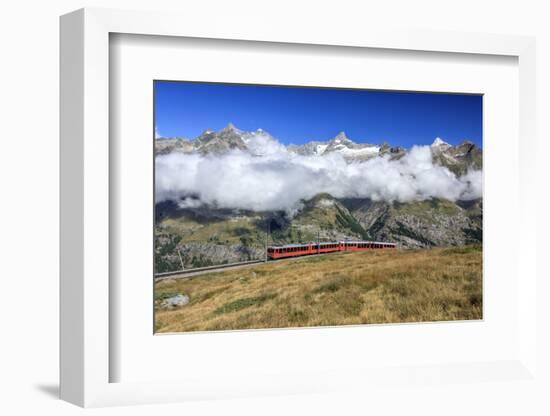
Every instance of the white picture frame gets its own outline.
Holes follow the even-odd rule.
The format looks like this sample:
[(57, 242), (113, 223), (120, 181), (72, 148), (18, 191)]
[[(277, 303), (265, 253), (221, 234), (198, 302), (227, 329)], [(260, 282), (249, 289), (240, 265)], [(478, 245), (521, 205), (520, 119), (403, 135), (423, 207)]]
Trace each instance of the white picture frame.
[[(230, 22), (206, 25), (185, 15), (100, 9), (83, 9), (61, 17), (61, 308), (60, 312), (61, 326), (61, 398), (82, 407), (178, 401), (209, 398), (338, 391), (379, 383), (402, 383), (411, 373), (406, 369), (337, 369), (321, 378), (315, 372), (298, 374), (284, 373), (251, 380), (239, 379), (232, 383), (221, 375), (217, 383), (205, 377), (178, 381), (112, 382), (110, 367), (118, 358), (110, 348), (110, 311), (114, 308), (109, 277), (112, 265), (109, 249), (110, 205), (110, 190), (109, 125), (109, 34), (146, 35), (308, 45), (331, 45), (335, 47), (373, 48), (459, 54), (503, 55), (517, 58), (519, 67), (519, 139), (523, 145), (518, 154), (520, 197), (516, 275), (521, 269), (522, 279), (518, 280), (517, 303), (518, 353), (506, 360), (424, 366), (419, 361), (415, 376), (424, 381), (457, 378), (475, 383), (489, 376), (519, 381), (536, 377), (536, 258), (530, 242), (536, 241), (535, 194), (531, 180), (535, 167), (535, 153), (521, 149), (533, 148), (535, 143), (535, 40), (529, 37), (479, 34), (381, 31), (358, 28), (326, 32), (325, 28), (309, 23), (307, 31), (299, 27), (280, 28), (269, 23), (240, 34)], [(471, 376), (481, 371), (482, 377)]]

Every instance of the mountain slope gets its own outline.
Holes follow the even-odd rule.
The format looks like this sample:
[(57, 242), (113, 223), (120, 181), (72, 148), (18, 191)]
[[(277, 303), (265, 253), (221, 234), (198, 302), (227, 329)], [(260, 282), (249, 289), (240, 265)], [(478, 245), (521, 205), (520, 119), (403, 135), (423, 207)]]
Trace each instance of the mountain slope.
[(365, 230), (375, 239), (385, 241), (394, 241), (405, 247), (420, 247), (462, 245), (472, 243), (480, 243), (482, 239), (482, 223), (481, 200), (457, 202), (434, 198), (429, 200), (403, 203), (362, 200), (353, 202), (352, 213)]
[(349, 238), (354, 239), (364, 239), (368, 238), (368, 234), (356, 219), (344, 205), (336, 199), (327, 194), (321, 194), (308, 201), (304, 201), (304, 208), (291, 220), (291, 226), (296, 228), (299, 232), (301, 237), (299, 241), (315, 241), (319, 238), (325, 241), (331, 241)]

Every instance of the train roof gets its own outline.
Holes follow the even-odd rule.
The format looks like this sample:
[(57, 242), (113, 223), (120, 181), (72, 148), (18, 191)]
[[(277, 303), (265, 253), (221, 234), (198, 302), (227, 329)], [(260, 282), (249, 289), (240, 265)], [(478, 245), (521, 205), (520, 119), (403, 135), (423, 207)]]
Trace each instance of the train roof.
[(268, 248), (282, 248), (299, 247), (308, 246), (312, 244), (317, 244), (315, 243), (310, 242), (306, 243), (296, 243), (280, 245), (276, 245), (268, 246)]
[(361, 240), (348, 240), (346, 241), (341, 241), (344, 243), (362, 243), (381, 244), (385, 244), (396, 245), (396, 243), (390, 242), (371, 241)]
[[(342, 241), (337, 241), (323, 242), (319, 243), (320, 245), (335, 244), (345, 243), (346, 244), (354, 244), (358, 243), (367, 244), (383, 244), (396, 245), (396, 243), (386, 242), (371, 241), (361, 240), (346, 240), (348, 241), (340, 240)], [(307, 243), (295, 243), (280, 245), (276, 245), (268, 246), (268, 248), (283, 248), (302, 247), (312, 245), (317, 245), (317, 242), (309, 242)]]

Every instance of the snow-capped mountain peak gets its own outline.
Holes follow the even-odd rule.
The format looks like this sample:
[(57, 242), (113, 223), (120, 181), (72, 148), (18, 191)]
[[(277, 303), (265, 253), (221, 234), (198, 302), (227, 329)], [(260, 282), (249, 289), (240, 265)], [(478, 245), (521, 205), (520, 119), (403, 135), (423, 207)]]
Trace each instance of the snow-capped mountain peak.
[(442, 140), (442, 139), (438, 137), (437, 136), (431, 145), (431, 147), (442, 147), (440, 146), (449, 147), (452, 146), (448, 143)]
[(337, 144), (346, 144), (344, 145), (350, 144), (354, 144), (352, 143), (354, 142), (349, 139), (344, 131), (343, 131), (339, 133), (331, 140), (332, 143)]

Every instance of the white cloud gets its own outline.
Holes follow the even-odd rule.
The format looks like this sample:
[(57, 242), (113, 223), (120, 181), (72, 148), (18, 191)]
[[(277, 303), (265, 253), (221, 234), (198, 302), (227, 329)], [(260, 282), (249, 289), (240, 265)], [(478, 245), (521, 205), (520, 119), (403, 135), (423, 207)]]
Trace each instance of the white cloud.
[(473, 199), (481, 197), (482, 183), (481, 171), (470, 171), (462, 177), (457, 177), (446, 168), (433, 163), (429, 146), (413, 147), (409, 153), (399, 160), (392, 161), (387, 157), (377, 157), (366, 161), (349, 163), (341, 155), (334, 153), (324, 156), (301, 156), (289, 152), (274, 139), (267, 137), (252, 137), (248, 145), (256, 155), (236, 150), (221, 156), (178, 153), (158, 156), (156, 160), (156, 202), (167, 200), (179, 201), (180, 206), (196, 206), (202, 203), (215, 205), (221, 208), (238, 208), (258, 211), (277, 210), (296, 211), (301, 205), (301, 200), (308, 199), (320, 193), (328, 193), (337, 198), (350, 197), (371, 198), (375, 200), (402, 201), (422, 200), (437, 197), (451, 200), (464, 199)]
[(249, 151), (255, 155), (260, 155), (264, 156), (268, 155), (272, 155), (286, 152), (286, 148), (274, 138), (268, 134), (262, 131), (256, 131), (252, 135), (243, 137), (244, 142), (245, 142)]

